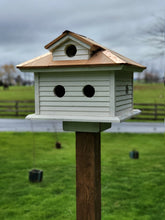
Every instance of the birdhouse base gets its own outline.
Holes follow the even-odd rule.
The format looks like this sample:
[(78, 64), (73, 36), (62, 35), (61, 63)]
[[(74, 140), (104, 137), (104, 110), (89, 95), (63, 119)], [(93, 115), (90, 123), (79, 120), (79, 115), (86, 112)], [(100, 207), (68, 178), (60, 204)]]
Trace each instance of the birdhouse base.
[(63, 124), (63, 129), (64, 131), (68, 131), (85, 132), (100, 132), (108, 129), (111, 128), (111, 123), (98, 123), (94, 122), (96, 123), (84, 122), (70, 122), (64, 121)]
[(52, 119), (56, 120), (60, 120), (68, 122), (85, 122), (90, 123), (88, 122), (95, 123), (101, 123), (105, 124), (110, 123), (119, 123), (132, 117), (138, 114), (140, 114), (141, 111), (137, 109), (135, 109), (128, 111), (121, 115), (117, 116), (102, 116), (104, 117), (98, 116), (87, 116), (81, 115), (83, 116), (64, 115), (48, 115), (34, 114), (30, 114), (26, 116), (26, 119), (43, 119), (52, 120)]

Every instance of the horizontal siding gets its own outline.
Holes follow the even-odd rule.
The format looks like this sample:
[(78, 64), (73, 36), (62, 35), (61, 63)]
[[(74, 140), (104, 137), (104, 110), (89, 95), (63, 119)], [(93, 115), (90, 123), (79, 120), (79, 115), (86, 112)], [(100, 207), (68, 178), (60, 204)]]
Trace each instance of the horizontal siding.
[(117, 96), (116, 97), (116, 102), (119, 102), (124, 100), (128, 100), (132, 99), (132, 95), (130, 94), (131, 95), (127, 94), (129, 95), (125, 95), (121, 96), (123, 95)]
[[(53, 54), (53, 56), (62, 56), (66, 55), (65, 52), (65, 48), (59, 48), (61, 49), (56, 49)], [(78, 52), (77, 50), (77, 53), (80, 55), (87, 55), (88, 54), (88, 50), (83, 48), (78, 49), (77, 47)]]
[(54, 61), (67, 60), (88, 60), (89, 59), (89, 55), (76, 54), (74, 57), (69, 57), (65, 55), (63, 56), (57, 56), (53, 55), (53, 59)]
[[(67, 88), (67, 92), (77, 92), (81, 91), (81, 87), (83, 88), (87, 83), (80, 84), (76, 86), (77, 85), (72, 86), (74, 85), (70, 83), (71, 84), (63, 82), (62, 85)], [(46, 86), (40, 86), (40, 91), (48, 92), (53, 91), (50, 89), (54, 88), (54, 86), (58, 84), (57, 82), (55, 83), (51, 83), (49, 87), (48, 85)], [(109, 85), (107, 83), (104, 83), (108, 85), (102, 86), (104, 85), (97, 85), (97, 84), (96, 82), (95, 87), (96, 85), (98, 86), (98, 90), (97, 91), (103, 92), (105, 91), (106, 93), (107, 89), (107, 88), (105, 87)], [(73, 87), (70, 87), (71, 86)]]
[[(96, 73), (94, 76), (94, 73), (85, 74), (79, 73), (72, 73), (64, 74), (62, 77), (60, 73), (50, 73), (46, 74), (40, 74), (40, 84), (39, 88), (40, 100), (40, 113), (44, 115), (55, 115), (62, 116), (60, 115), (69, 116), (67, 115), (77, 116), (81, 115), (82, 116), (109, 116), (110, 112), (109, 113), (110, 105), (110, 86), (109, 74), (103, 73), (102, 74)], [(95, 88), (95, 95), (91, 98), (86, 97), (82, 91), (84, 86), (90, 84)], [(54, 95), (53, 91), (55, 86), (62, 85), (65, 89), (65, 93), (64, 97), (60, 98)]]
[[(53, 54), (53, 60), (77, 60), (88, 59), (90, 54), (89, 55), (89, 50), (86, 48), (82, 46), (76, 42), (75, 42), (71, 40), (70, 40), (66, 42), (54, 50), (52, 54)], [(73, 57), (69, 57), (65, 54), (65, 50), (68, 45), (72, 45), (71, 44), (75, 45), (77, 49), (77, 52), (75, 56)]]
[[(97, 103), (98, 102), (109, 102), (109, 96), (95, 96), (91, 98), (90, 102), (92, 101)], [(40, 102), (47, 101), (47, 102), (52, 101), (50, 102), (54, 101), (54, 94), (51, 98), (51, 96), (40, 96)], [(75, 96), (72, 96), (72, 102), (80, 102), (80, 98)], [(70, 97), (68, 96), (64, 96), (62, 100), (63, 102), (67, 102), (70, 101)], [(82, 97), (81, 98), (81, 102), (87, 102), (87, 98), (84, 96)], [(61, 99), (55, 101), (58, 102), (56, 103), (61, 102)]]
[(73, 110), (76, 112), (88, 111), (89, 112), (109, 112), (108, 108), (102, 107), (96, 107), (95, 105), (93, 109), (93, 107), (85, 106), (81, 106), (75, 107), (74, 105), (74, 109), (71, 105), (71, 107), (68, 107), (68, 105), (66, 110), (66, 106), (60, 106), (54, 107), (56, 106), (51, 106), (45, 105), (47, 106), (40, 106), (40, 110), (42, 111), (46, 110), (44, 111), (54, 111), (52, 112), (59, 111), (66, 111), (67, 109), (67, 112), (71, 112), (69, 111), (73, 112)]
[(132, 100), (128, 99), (126, 100), (121, 100), (116, 102), (116, 107), (120, 106), (129, 105), (127, 104), (132, 104)]
[[(72, 79), (69, 80), (71, 81), (67, 81), (67, 79), (63, 80), (54, 80), (53, 78), (47, 79), (46, 80), (46, 81), (42, 83), (42, 81), (40, 82), (40, 86), (47, 87), (49, 87), (60, 84), (64, 86), (71, 86), (75, 87), (80, 86), (85, 86), (83, 85), (94, 83), (94, 85), (100, 87), (104, 87), (109, 86), (109, 82), (108, 81), (100, 80), (90, 79), (92, 80), (88, 79), (86, 81), (84, 76), (84, 80), (80, 81), (81, 80), (74, 80), (74, 84)], [(48, 81), (49, 80), (51, 81)]]
[(127, 106), (127, 107), (117, 111), (116, 114), (116, 116), (120, 116), (126, 114), (127, 114), (127, 113), (132, 111), (132, 106), (130, 107)]
[[(66, 102), (62, 101), (64, 102), (58, 101), (60, 102), (45, 101), (41, 101), (40, 104), (41, 108), (42, 106), (59, 107), (66, 107), (70, 106), (73, 107), (78, 107), (82, 105), (82, 101), (81, 103), (80, 100), (78, 101), (70, 102), (69, 100), (68, 102), (64, 101)], [(83, 105), (83, 107), (100, 107), (101, 104), (103, 105), (102, 106), (106, 107), (110, 105), (109, 104), (108, 102), (103, 102), (102, 101), (100, 105), (100, 103), (101, 102), (96, 102), (87, 101), (85, 102), (84, 100)]]
[[(115, 106), (115, 111), (117, 116), (123, 115), (124, 114), (132, 110), (133, 96), (133, 82), (132, 73), (128, 73), (124, 72), (125, 73), (117, 73), (115, 76), (115, 101), (116, 99)], [(128, 91), (126, 91), (126, 88), (128, 88)]]
[[(82, 88), (80, 86), (79, 92), (73, 91), (75, 92), (67, 92), (67, 87), (65, 87), (66, 92), (65, 93), (65, 97), (81, 97), (81, 98), (85, 97), (87, 100), (90, 99), (94, 101), (92, 98), (88, 98), (84, 96), (82, 92)], [(45, 91), (40, 91), (40, 97), (54, 97), (54, 93), (53, 92), (54, 87), (51, 88), (53, 89), (49, 92)], [(95, 92), (95, 97), (109, 97), (109, 91), (97, 91), (97, 88)], [(60, 100), (63, 101), (61, 100), (65, 98), (63, 96)], [(59, 99), (58, 96), (55, 100), (54, 98), (54, 102), (56, 99)], [(95, 87), (96, 89), (96, 86)]]
[(56, 48), (55, 51), (64, 50), (66, 46), (71, 45), (71, 44), (75, 45), (77, 49), (82, 50), (83, 49), (87, 50), (87, 48), (86, 47), (81, 45), (77, 42), (70, 39), (70, 40), (65, 41), (65, 42)]
[[(116, 98), (119, 97), (119, 98), (123, 96), (127, 97), (125, 96), (128, 96), (125, 94), (125, 90), (121, 91), (116, 91)], [(127, 92), (129, 93), (127, 94), (132, 96), (133, 91), (131, 90), (130, 90)]]
[(126, 105), (117, 106), (116, 108), (116, 112), (118, 112), (122, 110), (130, 109), (131, 107), (131, 105), (129, 104), (124, 104)]

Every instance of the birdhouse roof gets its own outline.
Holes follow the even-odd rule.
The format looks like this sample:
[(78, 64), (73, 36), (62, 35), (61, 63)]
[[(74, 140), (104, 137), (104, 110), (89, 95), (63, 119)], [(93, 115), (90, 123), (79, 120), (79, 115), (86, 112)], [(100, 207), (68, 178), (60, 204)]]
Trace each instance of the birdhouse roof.
[(45, 49), (48, 49), (54, 44), (66, 36), (69, 35), (77, 39), (90, 46), (94, 49), (97, 50), (95, 49), (104, 48), (104, 49), (106, 48), (102, 46), (96, 42), (82, 35), (77, 34), (73, 32), (66, 30), (61, 34), (61, 35), (46, 45), (45, 44)]
[(45, 46), (45, 49), (49, 49), (55, 44), (68, 35), (71, 36), (76, 39), (89, 46), (90, 46), (92, 53), (89, 59), (83, 60), (53, 60), (52, 52), (49, 52), (43, 55), (18, 65), (16, 67), (23, 71), (28, 69), (30, 72), (30, 70), (34, 71), (38, 69), (45, 68), (50, 68), (71, 67), (93, 67), (106, 66), (110, 66), (110, 67), (122, 65), (131, 67), (137, 71), (141, 71), (146, 68), (146, 67), (128, 58), (102, 46), (96, 42), (84, 36), (68, 31), (64, 31), (61, 35), (49, 43)]

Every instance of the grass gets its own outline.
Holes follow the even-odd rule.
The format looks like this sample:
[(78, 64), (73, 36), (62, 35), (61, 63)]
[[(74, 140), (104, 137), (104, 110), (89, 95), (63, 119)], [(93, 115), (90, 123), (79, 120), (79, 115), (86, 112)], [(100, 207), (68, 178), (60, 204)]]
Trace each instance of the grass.
[(134, 102), (137, 103), (160, 103), (164, 104), (165, 102), (165, 88), (163, 83), (151, 84), (139, 84), (135, 83), (134, 88)]
[[(1, 197), (0, 202), (0, 220), (16, 220), (20, 219), (25, 220), (62, 220), (76, 220), (75, 171), (75, 137), (74, 133), (58, 133), (58, 138), (62, 144), (63, 148), (59, 150), (54, 148), (55, 140), (55, 134), (51, 133), (20, 133), (4, 132), (0, 134), (0, 193)], [(164, 158), (165, 152), (165, 138), (164, 134), (120, 134), (102, 133), (102, 220), (140, 220), (165, 220), (165, 162)], [(44, 170), (44, 177), (42, 183), (38, 184), (31, 184), (28, 180), (28, 171), (34, 166), (33, 155), (33, 151), (34, 145), (36, 155), (35, 159), (36, 167)], [(133, 160), (129, 158), (129, 152), (133, 149), (137, 149), (140, 154), (139, 160)]]
[(13, 101), (18, 100), (34, 100), (34, 87), (32, 86), (10, 86), (8, 90), (3, 90), (3, 87), (0, 87), (0, 101), (1, 101), (10, 100), (8, 101), (15, 100)]

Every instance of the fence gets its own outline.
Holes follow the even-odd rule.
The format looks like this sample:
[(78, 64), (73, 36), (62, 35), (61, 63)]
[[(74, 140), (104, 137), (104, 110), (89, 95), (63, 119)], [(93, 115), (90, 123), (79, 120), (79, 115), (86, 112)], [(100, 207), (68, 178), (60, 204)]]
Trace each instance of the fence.
[(25, 101), (21, 101), (17, 100), (18, 101), (0, 101), (0, 116), (3, 117), (24, 117), (29, 114), (32, 113), (34, 113), (34, 101), (32, 100)]
[(132, 118), (132, 119), (141, 120), (153, 120), (157, 121), (156, 120), (160, 121), (164, 120), (165, 116), (165, 104), (160, 104), (154, 103), (156, 104), (150, 103), (134, 103), (134, 108), (140, 109), (141, 110), (141, 114), (138, 115)]
[[(16, 117), (24, 117), (29, 114), (32, 113), (34, 113), (34, 101), (32, 100), (24, 101), (20, 101), (16, 100), (18, 101), (0, 101), (0, 117), (7, 117), (11, 116)], [(149, 103), (151, 104), (141, 103), (134, 103), (134, 108), (140, 109), (142, 111), (141, 114), (136, 116), (131, 119), (136, 120), (160, 120), (158, 121), (164, 120), (165, 116), (165, 104), (155, 104)]]

